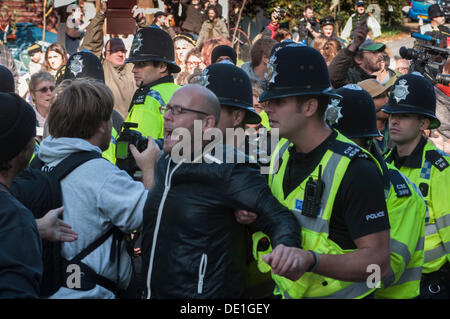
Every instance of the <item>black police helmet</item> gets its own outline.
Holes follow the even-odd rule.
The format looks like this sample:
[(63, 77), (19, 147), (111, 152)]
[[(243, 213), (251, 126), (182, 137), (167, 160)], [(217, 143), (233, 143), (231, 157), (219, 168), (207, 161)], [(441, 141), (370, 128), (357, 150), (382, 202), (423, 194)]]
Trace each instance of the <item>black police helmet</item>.
[(376, 114), (374, 102), (370, 94), (356, 84), (350, 84), (336, 90), (336, 92), (343, 97), (338, 106), (342, 107), (341, 112), (342, 116), (337, 123), (332, 127), (335, 128), (344, 135), (349, 138), (376, 137), (382, 136), (376, 125)]
[(436, 115), (436, 97), (433, 85), (429, 80), (420, 75), (412, 73), (401, 76), (396, 81), (391, 91), (388, 103), (381, 109), (386, 113), (391, 114), (419, 114), (427, 116), (430, 120), (429, 129), (434, 129), (440, 127), (440, 122)]
[(286, 44), (281, 45), (274, 49), (267, 66), (268, 70), (265, 75), (266, 85), (264, 92), (259, 97), (259, 101), (262, 102), (273, 99), (292, 96), (309, 95), (324, 95), (332, 97), (341, 98), (331, 88), (329, 75), (327, 65), (322, 55), (316, 49), (299, 44), (290, 41)]
[(64, 74), (62, 77), (62, 80), (71, 79), (88, 78), (92, 78), (105, 83), (104, 72), (103, 67), (101, 62), (97, 56), (91, 52), (86, 50), (87, 51), (82, 51), (72, 54), (68, 60), (64, 69), (63, 68)]
[(138, 31), (134, 37), (129, 57), (125, 62), (128, 63), (132, 63), (150, 61), (159, 61), (167, 63), (169, 70), (173, 73), (177, 73), (181, 71), (180, 67), (175, 62), (174, 44), (172, 39), (167, 32), (157, 27), (146, 27)]
[(321, 27), (328, 25), (333, 25), (334, 27), (335, 23), (335, 19), (331, 16), (327, 16), (323, 18), (320, 22)]
[(14, 93), (15, 91), (15, 81), (12, 73), (9, 69), (2, 65), (0, 65), (0, 80), (1, 78), (0, 85), (0, 92), (9, 93)]
[(204, 86), (212, 91), (218, 98), (221, 105), (232, 106), (246, 110), (246, 116), (245, 121), (249, 124), (257, 124), (261, 122), (261, 118), (260, 117), (253, 107), (253, 100), (252, 87), (250, 79), (245, 71), (228, 61), (224, 61), (219, 63), (214, 63), (208, 66), (202, 73), (199, 80), (199, 84)]

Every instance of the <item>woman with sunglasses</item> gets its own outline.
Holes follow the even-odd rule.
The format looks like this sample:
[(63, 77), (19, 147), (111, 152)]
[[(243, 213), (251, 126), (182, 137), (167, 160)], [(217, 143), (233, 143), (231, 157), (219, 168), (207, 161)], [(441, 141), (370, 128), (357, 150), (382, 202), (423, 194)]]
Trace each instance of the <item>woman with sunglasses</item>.
[(32, 75), (29, 84), (29, 90), (30, 96), (32, 100), (33, 109), (35, 110), (36, 114), (37, 121), (36, 126), (36, 136), (39, 142), (42, 140), (44, 123), (50, 111), (52, 94), (55, 88), (54, 77), (49, 73), (44, 71), (40, 71)]

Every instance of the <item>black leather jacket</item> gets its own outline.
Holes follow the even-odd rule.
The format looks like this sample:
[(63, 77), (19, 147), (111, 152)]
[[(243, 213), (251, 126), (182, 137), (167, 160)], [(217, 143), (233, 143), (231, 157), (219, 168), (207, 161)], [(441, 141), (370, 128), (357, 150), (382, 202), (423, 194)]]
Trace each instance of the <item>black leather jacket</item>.
[(270, 236), (273, 247), (279, 244), (300, 247), (300, 226), (292, 213), (278, 202), (273, 196), (258, 168), (249, 164), (205, 163), (205, 156), (202, 163), (175, 164), (168, 155), (164, 155), (157, 163), (155, 169), (155, 182), (149, 193), (144, 212), (143, 239), (142, 245), (143, 261), (143, 273), (147, 288), (147, 297), (176, 299), (193, 298), (242, 298), (245, 284), (244, 275), (247, 238), (246, 227), (236, 221), (234, 211), (238, 208), (249, 210), (258, 214), (258, 218), (252, 225), (254, 231), (261, 230)]

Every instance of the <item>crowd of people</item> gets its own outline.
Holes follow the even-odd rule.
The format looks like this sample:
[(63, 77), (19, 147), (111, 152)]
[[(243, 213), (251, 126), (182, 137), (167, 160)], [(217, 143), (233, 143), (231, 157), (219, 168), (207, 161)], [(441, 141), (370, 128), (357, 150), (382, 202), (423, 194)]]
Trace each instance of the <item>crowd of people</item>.
[[(382, 32), (379, 23), (365, 11), (365, 1), (355, 1), (355, 11), (339, 36), (333, 16), (315, 17), (313, 8), (306, 5), (296, 33), (279, 26), (286, 12), (277, 7), (271, 15), (271, 22), (253, 39), (249, 61), (242, 61), (236, 52), (218, 0), (192, 0), (185, 3), (186, 19), (175, 22), (172, 12), (157, 12), (150, 24), (142, 13), (135, 13), (136, 32), (130, 44), (126, 38), (105, 34), (106, 2), (89, 22), (81, 20), (77, 6), (70, 6), (75, 18), (70, 23), (72, 38), (81, 37), (80, 41), (64, 45), (56, 42), (45, 48), (36, 43), (29, 47), (29, 71), (21, 82), (6, 46), (0, 46), (0, 263), (0, 298), (209, 299), (311, 298), (448, 299), (450, 295), (450, 204), (447, 199), (450, 176), (450, 86), (434, 82), (411, 69), (411, 61), (391, 54), (384, 43), (375, 42)], [(423, 33), (443, 40), (450, 36), (442, 20), (443, 13), (431, 5), (430, 26), (422, 29)], [(266, 136), (279, 138), (264, 149), (259, 142)], [(443, 76), (450, 73), (450, 60), (441, 62)], [(373, 265), (378, 271), (374, 284), (368, 280)], [(443, 49), (448, 41), (440, 41)], [(257, 153), (251, 151), (256, 142)]]

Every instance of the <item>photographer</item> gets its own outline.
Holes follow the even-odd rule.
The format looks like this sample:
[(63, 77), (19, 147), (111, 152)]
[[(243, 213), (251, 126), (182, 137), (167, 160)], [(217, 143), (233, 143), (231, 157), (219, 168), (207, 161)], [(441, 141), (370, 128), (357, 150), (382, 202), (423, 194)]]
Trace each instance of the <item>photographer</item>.
[(279, 7), (275, 7), (271, 15), (271, 22), (264, 29), (262, 33), (261, 32), (262, 37), (269, 37), (272, 39), (274, 39), (280, 26), (280, 21), (284, 19), (286, 15), (286, 10)]
[(300, 41), (309, 46), (311, 46), (313, 41), (316, 37), (320, 36), (320, 21), (314, 17), (314, 12), (312, 7), (308, 5), (305, 8), (303, 13), (304, 17), (300, 20), (298, 28), (299, 38)]
[(447, 48), (447, 39), (450, 35), (450, 29), (444, 25), (446, 21), (445, 16), (443, 12), (438, 4), (433, 4), (428, 9), (428, 16), (430, 20), (430, 23), (420, 27), (420, 33), (422, 34), (431, 35), (432, 37), (440, 39), (440, 47)]

